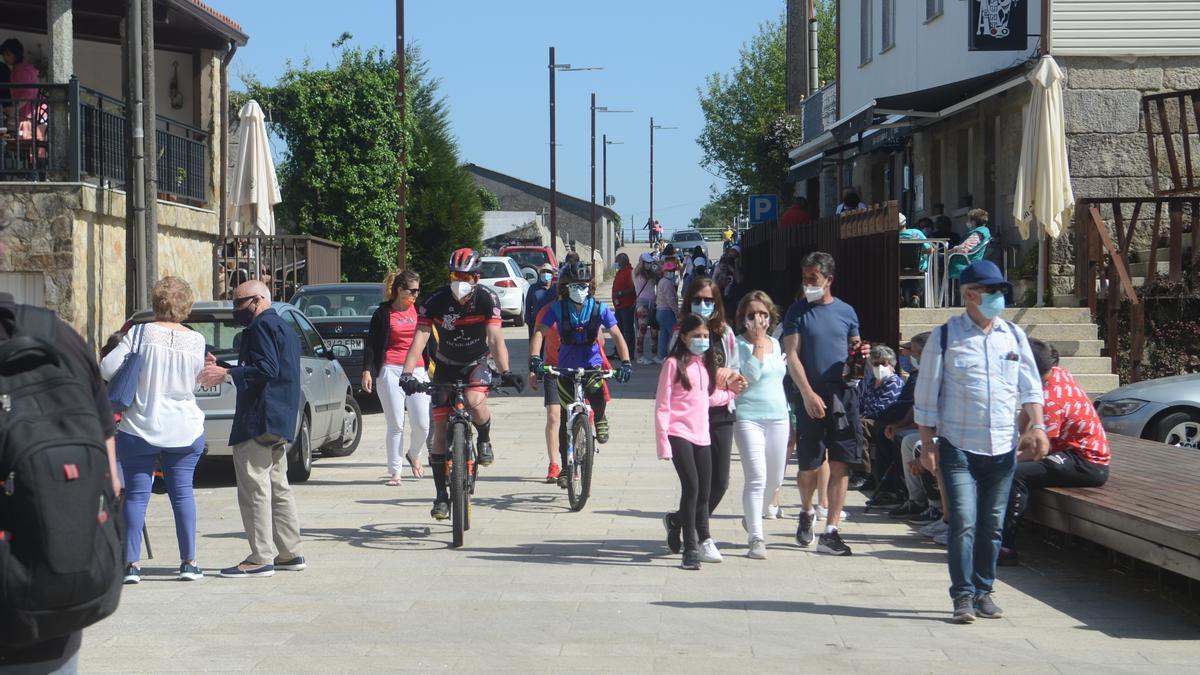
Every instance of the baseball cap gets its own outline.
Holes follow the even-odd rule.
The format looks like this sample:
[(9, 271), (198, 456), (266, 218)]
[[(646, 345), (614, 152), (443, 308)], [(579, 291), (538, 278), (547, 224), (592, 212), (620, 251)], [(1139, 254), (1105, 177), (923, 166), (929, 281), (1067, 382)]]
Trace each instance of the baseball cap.
[(1006, 280), (996, 264), (988, 260), (981, 260), (967, 266), (960, 275), (960, 286), (965, 286), (971, 284), (986, 286), (1002, 286), (1012, 290), (1012, 284)]

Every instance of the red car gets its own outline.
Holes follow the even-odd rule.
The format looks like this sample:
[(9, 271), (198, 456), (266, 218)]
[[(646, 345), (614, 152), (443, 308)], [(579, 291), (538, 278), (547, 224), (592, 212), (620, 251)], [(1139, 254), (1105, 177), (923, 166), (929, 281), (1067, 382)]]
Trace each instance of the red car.
[(553, 248), (546, 246), (505, 246), (500, 249), (499, 255), (513, 258), (522, 272), (526, 267), (535, 271), (542, 265), (548, 262), (557, 270), (558, 264)]

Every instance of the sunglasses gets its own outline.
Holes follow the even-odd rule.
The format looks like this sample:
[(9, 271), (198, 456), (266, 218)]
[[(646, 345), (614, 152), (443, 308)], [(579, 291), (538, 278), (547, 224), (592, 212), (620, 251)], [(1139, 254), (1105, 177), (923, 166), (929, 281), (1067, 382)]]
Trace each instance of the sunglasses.
[(260, 296), (255, 295), (253, 296), (247, 296), (240, 298), (233, 299), (234, 307), (238, 307), (242, 305), (246, 304), (251, 301), (259, 298)]
[(985, 286), (980, 288), (981, 291), (989, 294), (998, 292), (1002, 292), (1006, 290), (1006, 287), (1001, 285), (993, 285), (989, 286)]
[(420, 287), (417, 287), (413, 288), (406, 288), (402, 290), (405, 290), (412, 295), (416, 295), (420, 293)]
[(693, 298), (692, 303), (702, 305), (702, 306), (711, 307), (715, 306), (715, 299), (711, 298)]
[(450, 272), (450, 279), (457, 281), (473, 281), (478, 277), (474, 273), (464, 272)]
[(585, 291), (590, 289), (589, 285), (585, 283), (578, 283), (574, 284), (569, 284), (568, 289), (580, 291)]

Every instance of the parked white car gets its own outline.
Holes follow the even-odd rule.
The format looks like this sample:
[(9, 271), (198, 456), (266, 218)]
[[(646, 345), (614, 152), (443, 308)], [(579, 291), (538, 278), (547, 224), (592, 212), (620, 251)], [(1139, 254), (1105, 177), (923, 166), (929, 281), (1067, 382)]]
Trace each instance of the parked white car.
[(512, 320), (515, 326), (523, 326), (524, 320), (525, 300), (530, 284), (523, 276), (515, 260), (509, 257), (492, 256), (481, 258), (480, 283), (491, 289), (499, 300), (502, 314), (504, 318)]

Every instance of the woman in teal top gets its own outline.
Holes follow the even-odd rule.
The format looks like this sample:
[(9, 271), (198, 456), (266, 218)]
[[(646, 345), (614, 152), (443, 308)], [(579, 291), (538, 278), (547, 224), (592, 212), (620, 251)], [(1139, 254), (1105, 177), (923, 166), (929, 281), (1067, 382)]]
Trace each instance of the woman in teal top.
[(734, 323), (744, 331), (737, 339), (741, 373), (749, 385), (738, 400), (734, 433), (739, 449), (745, 477), (743, 496), (744, 526), (748, 533), (749, 558), (766, 559), (766, 549), (762, 528), (764, 498), (775, 493), (783, 482), (788, 450), (789, 420), (787, 401), (783, 383), (786, 372), (786, 362), (779, 341), (768, 334), (779, 319), (778, 309), (766, 293), (754, 290), (739, 302)]
[(968, 212), (968, 221), (969, 229), (961, 244), (948, 250), (948, 265), (949, 279), (958, 280), (962, 272), (967, 266), (984, 258), (991, 236), (990, 230), (988, 226), (989, 218), (988, 212), (983, 209), (974, 209)]

